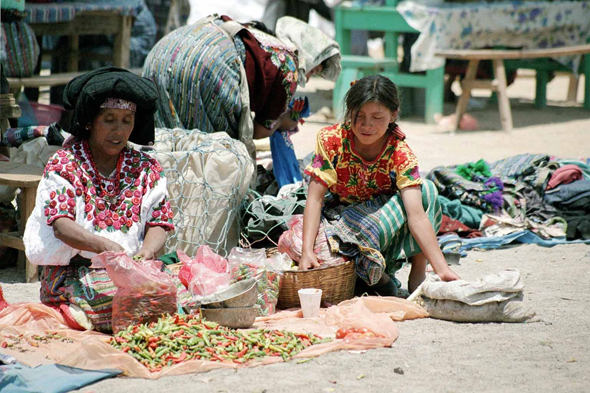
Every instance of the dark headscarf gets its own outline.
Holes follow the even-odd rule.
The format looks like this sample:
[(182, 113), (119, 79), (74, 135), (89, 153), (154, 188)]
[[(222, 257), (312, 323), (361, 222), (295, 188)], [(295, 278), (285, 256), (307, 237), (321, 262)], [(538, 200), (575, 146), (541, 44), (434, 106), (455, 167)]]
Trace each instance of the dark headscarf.
[(107, 98), (118, 98), (136, 103), (135, 123), (129, 141), (142, 145), (147, 145), (154, 142), (154, 123), (153, 116), (156, 110), (157, 91), (153, 82), (137, 75), (125, 69), (117, 67), (104, 67), (76, 77), (67, 84), (64, 93), (64, 107), (69, 110), (74, 110), (73, 122), (70, 133), (80, 139), (88, 139), (89, 133), (86, 126), (94, 120), (100, 110), (99, 106), (104, 103)]

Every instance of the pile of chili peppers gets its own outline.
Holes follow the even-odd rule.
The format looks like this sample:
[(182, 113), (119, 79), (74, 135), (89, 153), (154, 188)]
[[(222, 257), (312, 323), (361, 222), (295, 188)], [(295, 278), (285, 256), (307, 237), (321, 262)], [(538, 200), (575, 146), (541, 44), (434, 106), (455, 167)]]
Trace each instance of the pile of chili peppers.
[(162, 368), (186, 361), (197, 359), (242, 364), (252, 360), (272, 356), (281, 356), (285, 362), (305, 348), (315, 344), (331, 341), (312, 334), (301, 334), (284, 331), (263, 329), (243, 331), (238, 331), (221, 326), (216, 323), (204, 320), (198, 315), (169, 315), (161, 317), (158, 321), (147, 324), (130, 326), (112, 337), (109, 342), (113, 347), (128, 353), (144, 365), (152, 372), (159, 372)]
[(177, 310), (176, 298), (177, 300), (176, 287), (164, 283), (146, 282), (139, 285), (133, 288), (124, 288), (118, 290), (113, 300), (113, 316), (112, 318), (113, 330), (116, 333), (125, 329), (130, 325), (148, 323), (157, 320), (158, 315), (173, 313)]

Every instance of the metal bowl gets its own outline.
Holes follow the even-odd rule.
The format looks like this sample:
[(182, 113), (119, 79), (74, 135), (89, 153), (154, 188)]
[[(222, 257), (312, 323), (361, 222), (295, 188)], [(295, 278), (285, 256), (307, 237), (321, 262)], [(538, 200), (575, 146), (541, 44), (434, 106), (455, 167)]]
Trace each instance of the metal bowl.
[(251, 306), (252, 307), (224, 308), (202, 308), (201, 311), (203, 317), (207, 320), (212, 321), (229, 328), (248, 328), (252, 326), (257, 316), (259, 316), (259, 308)]
[(223, 290), (203, 298), (200, 303), (203, 308), (229, 308), (250, 307), (254, 305), (257, 298), (256, 283), (256, 279), (248, 279), (236, 283), (229, 286)]

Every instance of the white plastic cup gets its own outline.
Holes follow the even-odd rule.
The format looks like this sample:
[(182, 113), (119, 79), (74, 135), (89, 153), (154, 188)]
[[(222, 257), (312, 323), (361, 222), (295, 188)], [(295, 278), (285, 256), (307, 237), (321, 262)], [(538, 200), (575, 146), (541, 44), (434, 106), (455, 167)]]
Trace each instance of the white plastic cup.
[(313, 288), (306, 288), (298, 290), (298, 293), (303, 314), (303, 318), (313, 318), (318, 316), (321, 302), (322, 294), (322, 290)]

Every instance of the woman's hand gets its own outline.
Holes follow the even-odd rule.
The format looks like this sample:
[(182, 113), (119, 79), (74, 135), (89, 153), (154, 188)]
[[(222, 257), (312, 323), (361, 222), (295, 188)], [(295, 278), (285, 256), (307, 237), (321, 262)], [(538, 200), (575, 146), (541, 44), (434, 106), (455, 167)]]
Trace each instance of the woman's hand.
[(147, 260), (151, 260), (156, 259), (156, 253), (154, 252), (150, 249), (143, 249), (143, 248), (132, 258), (136, 259)]
[(117, 253), (126, 252), (124, 248), (119, 244), (115, 242), (105, 238), (104, 239), (103, 251), (112, 251)]
[(302, 270), (308, 270), (312, 268), (316, 268), (320, 267), (320, 265), (315, 254), (313, 252), (309, 253), (303, 253), (301, 258), (299, 262), (299, 269)]
[(298, 126), (298, 121), (292, 119), (291, 116), (291, 110), (288, 110), (282, 114), (279, 118), (278, 122), (279, 124), (277, 128), (280, 130), (284, 131), (288, 131), (293, 130)]

